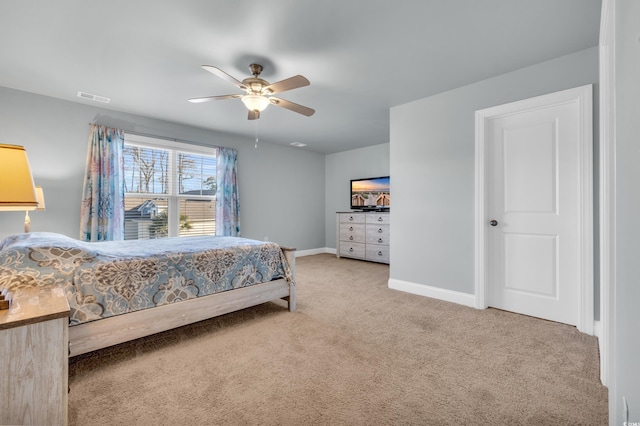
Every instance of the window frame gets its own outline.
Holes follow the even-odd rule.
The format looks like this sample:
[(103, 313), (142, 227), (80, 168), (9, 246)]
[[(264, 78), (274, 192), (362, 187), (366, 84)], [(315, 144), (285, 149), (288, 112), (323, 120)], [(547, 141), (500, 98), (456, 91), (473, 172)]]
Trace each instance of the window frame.
[(193, 154), (213, 157), (216, 161), (216, 173), (217, 171), (217, 147), (211, 146), (207, 146), (153, 137), (138, 135), (125, 132), (124, 146), (134, 146), (142, 148), (165, 150), (169, 152), (169, 159), (167, 169), (167, 173), (168, 177), (167, 181), (168, 191), (166, 194), (162, 193), (149, 193), (125, 192), (125, 201), (127, 196), (145, 198), (167, 198), (168, 221), (167, 225), (168, 229), (168, 233), (167, 237), (180, 237), (180, 201), (187, 199), (196, 199), (209, 200), (215, 204), (216, 202), (216, 195), (210, 196), (204, 195), (180, 194), (177, 182), (177, 159), (179, 153)]

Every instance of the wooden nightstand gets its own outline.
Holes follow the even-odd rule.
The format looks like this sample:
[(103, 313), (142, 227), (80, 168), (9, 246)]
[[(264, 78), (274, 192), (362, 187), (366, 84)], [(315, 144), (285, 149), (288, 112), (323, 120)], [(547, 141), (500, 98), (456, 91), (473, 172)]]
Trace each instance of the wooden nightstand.
[(69, 307), (63, 289), (43, 287), (20, 290), (14, 293), (10, 309), (0, 311), (0, 357), (1, 362), (0, 399), (0, 424), (26, 424), (67, 425), (68, 413), (68, 333)]

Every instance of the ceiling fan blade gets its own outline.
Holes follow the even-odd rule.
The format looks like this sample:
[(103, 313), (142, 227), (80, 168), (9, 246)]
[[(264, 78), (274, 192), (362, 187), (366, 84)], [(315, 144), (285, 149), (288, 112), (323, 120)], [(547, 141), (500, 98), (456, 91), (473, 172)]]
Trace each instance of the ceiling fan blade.
[(294, 89), (310, 85), (310, 81), (301, 75), (297, 75), (287, 79), (276, 82), (268, 86), (263, 89), (263, 93), (272, 94), (280, 93), (285, 91)]
[(239, 94), (232, 94), (234, 95), (229, 95), (211, 96), (207, 97), (193, 98), (189, 99), (189, 102), (195, 103), (199, 103), (211, 101), (216, 100), (221, 100), (235, 98), (240, 98), (243, 96)]
[(247, 88), (242, 82), (218, 68), (214, 66), (210, 65), (202, 65), (202, 68), (223, 79), (229, 82), (235, 86), (245, 91)]
[(315, 110), (286, 100), (274, 97), (269, 98), (271, 104), (282, 107), (289, 110), (299, 113), (306, 116), (310, 116), (314, 114)]
[(260, 118), (260, 112), (256, 110), (254, 111), (250, 111), (252, 110), (248, 111), (248, 120), (255, 120)]

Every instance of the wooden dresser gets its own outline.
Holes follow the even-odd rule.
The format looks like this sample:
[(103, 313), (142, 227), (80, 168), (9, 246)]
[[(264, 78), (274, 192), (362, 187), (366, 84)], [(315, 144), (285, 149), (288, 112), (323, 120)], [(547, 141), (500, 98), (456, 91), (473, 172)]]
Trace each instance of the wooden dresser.
[(0, 424), (23, 425), (66, 425), (68, 420), (68, 333), (69, 307), (62, 288), (47, 288), (26, 289), (15, 292), (10, 309), (0, 311), (0, 360), (2, 360), (0, 387)]
[(389, 212), (336, 212), (337, 224), (336, 253), (337, 257), (347, 257), (383, 263), (389, 263), (389, 235), (390, 217)]

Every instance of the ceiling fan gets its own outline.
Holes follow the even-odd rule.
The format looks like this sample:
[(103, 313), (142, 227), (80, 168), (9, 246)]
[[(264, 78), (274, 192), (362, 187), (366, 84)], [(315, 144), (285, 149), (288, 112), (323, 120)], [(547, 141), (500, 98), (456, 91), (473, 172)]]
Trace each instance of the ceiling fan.
[(209, 65), (202, 65), (202, 68), (223, 79), (229, 82), (235, 86), (245, 91), (245, 94), (235, 94), (195, 98), (189, 99), (190, 102), (197, 103), (215, 100), (221, 100), (235, 98), (240, 98), (249, 111), (248, 116), (249, 120), (259, 119), (261, 111), (271, 104), (308, 116), (312, 116), (316, 110), (282, 99), (278, 98), (272, 95), (286, 91), (310, 85), (310, 81), (300, 74), (271, 84), (265, 80), (259, 77), (263, 69), (262, 65), (256, 64), (249, 65), (253, 76), (240, 81), (215, 66)]

